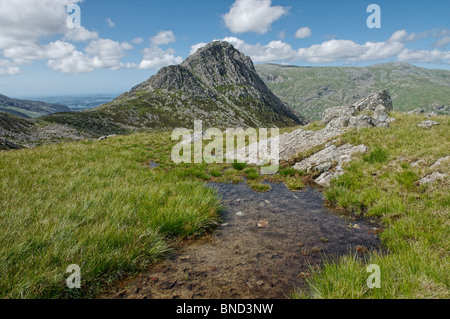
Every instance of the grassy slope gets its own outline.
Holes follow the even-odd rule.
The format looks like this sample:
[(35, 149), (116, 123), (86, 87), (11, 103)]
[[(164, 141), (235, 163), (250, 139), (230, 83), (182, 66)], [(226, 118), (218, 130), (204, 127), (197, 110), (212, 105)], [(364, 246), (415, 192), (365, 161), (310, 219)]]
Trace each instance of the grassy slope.
[(168, 135), (137, 135), (113, 138), (100, 142), (87, 142), (52, 145), (34, 149), (0, 153), (0, 265), (0, 298), (54, 298), (72, 296), (65, 286), (66, 268), (71, 264), (77, 264), (81, 267), (83, 288), (79, 296), (91, 296), (98, 291), (99, 286), (124, 274), (141, 270), (168, 250), (168, 239), (200, 234), (217, 218), (218, 200), (213, 191), (205, 188), (201, 182), (189, 180), (160, 170), (151, 170), (140, 163), (151, 159), (159, 162), (161, 154), (169, 154), (171, 145)]
[[(203, 181), (241, 182), (244, 176), (253, 189), (265, 192), (271, 188), (262, 183), (266, 177), (259, 175), (258, 168), (227, 164), (174, 165), (170, 159), (170, 151), (174, 143), (169, 141), (169, 133), (159, 133), (116, 137), (100, 142), (87, 142), (52, 145), (30, 150), (0, 153), (0, 264), (7, 266), (0, 269), (0, 297), (86, 297), (94, 295), (102, 285), (122, 275), (142, 270), (169, 249), (168, 239), (202, 234), (217, 217), (218, 201), (213, 192), (203, 187)], [(449, 286), (448, 265), (449, 237), (448, 219), (449, 207), (448, 182), (418, 188), (415, 183), (419, 178), (431, 172), (430, 167), (438, 158), (448, 156), (450, 116), (436, 119), (442, 124), (429, 130), (418, 129), (417, 125), (424, 117), (394, 114), (398, 121), (392, 124), (392, 129), (369, 129), (348, 133), (342, 138), (347, 142), (368, 145), (372, 150), (369, 155), (359, 157), (347, 167), (347, 172), (325, 193), (329, 200), (354, 213), (377, 219), (384, 223), (386, 230), (381, 235), (383, 243), (388, 250), (387, 254), (371, 254), (369, 262), (361, 263), (350, 256), (328, 264), (310, 278), (311, 294), (304, 292), (299, 295), (317, 298), (371, 298), (448, 297)], [(83, 289), (80, 295), (71, 295), (65, 287), (66, 267), (73, 263), (81, 265)], [(302, 189), (309, 178), (287, 167), (280, 169), (280, 174), (269, 178), (274, 182), (284, 182), (293, 190)], [(365, 283), (368, 276), (364, 269), (370, 263), (380, 264), (382, 271), (382, 289), (368, 290)], [(150, 171), (143, 163), (151, 160), (162, 165)], [(421, 158), (427, 164), (413, 169), (409, 163)], [(439, 169), (450, 174), (449, 163)], [(404, 157), (404, 161), (393, 163), (398, 157)]]
[[(372, 151), (369, 155), (359, 157), (348, 166), (344, 175), (334, 182), (331, 188), (326, 191), (327, 199), (350, 211), (373, 218), (379, 218), (387, 229), (380, 235), (387, 252), (381, 253), (371, 253), (368, 262), (357, 261), (352, 256), (348, 256), (336, 263), (331, 262), (322, 270), (314, 273), (310, 281), (311, 295), (303, 295), (315, 298), (450, 298), (449, 253), (450, 249), (449, 226), (450, 199), (449, 180), (426, 186), (418, 186), (417, 179), (434, 171), (429, 167), (438, 159), (449, 155), (450, 143), (449, 129), (450, 117), (441, 117), (436, 120), (442, 124), (427, 131), (416, 126), (424, 117), (394, 114), (398, 121), (392, 124), (392, 129), (368, 129), (343, 135), (345, 141), (356, 145), (363, 143), (369, 146)], [(370, 263), (378, 264), (381, 268), (381, 289), (367, 289), (366, 280), (370, 274), (366, 272), (366, 268)], [(450, 165), (448, 162), (440, 167), (439, 172), (450, 174)], [(425, 164), (418, 167), (411, 167), (410, 163), (419, 159), (425, 160)], [(393, 162), (401, 157), (403, 161)]]
[(267, 83), (270, 89), (283, 100), (300, 111), (306, 117), (313, 120), (318, 120), (317, 114), (328, 108), (352, 103), (373, 93), (387, 88), (391, 93), (396, 111), (408, 111), (420, 108), (430, 111), (434, 111), (433, 103), (450, 105), (450, 71), (442, 70), (431, 70), (420, 68), (405, 64), (385, 64), (365, 68), (351, 67), (342, 68), (336, 67), (315, 67), (311, 68), (283, 67), (271, 65), (256, 65), (259, 74), (267, 73), (280, 76), (286, 80), (280, 83)]

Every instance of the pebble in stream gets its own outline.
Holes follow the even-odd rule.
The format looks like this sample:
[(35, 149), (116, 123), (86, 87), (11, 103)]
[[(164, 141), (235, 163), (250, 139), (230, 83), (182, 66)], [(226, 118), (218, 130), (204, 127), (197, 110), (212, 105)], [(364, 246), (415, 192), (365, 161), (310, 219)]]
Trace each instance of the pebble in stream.
[[(284, 299), (295, 289), (305, 287), (305, 280), (309, 275), (308, 265), (320, 266), (324, 254), (333, 257), (340, 256), (356, 250), (366, 252), (381, 246), (379, 239), (374, 233), (371, 226), (359, 220), (357, 228), (353, 227), (348, 218), (331, 213), (324, 208), (324, 201), (321, 193), (309, 188), (304, 191), (292, 193), (283, 184), (277, 185), (271, 183), (272, 191), (265, 193), (253, 192), (246, 184), (224, 184), (210, 183), (209, 186), (217, 190), (226, 209), (222, 216), (222, 223), (213, 234), (184, 247), (174, 253), (167, 259), (151, 268), (148, 272), (116, 284), (103, 298), (202, 299)], [(257, 227), (262, 222), (265, 227)]]

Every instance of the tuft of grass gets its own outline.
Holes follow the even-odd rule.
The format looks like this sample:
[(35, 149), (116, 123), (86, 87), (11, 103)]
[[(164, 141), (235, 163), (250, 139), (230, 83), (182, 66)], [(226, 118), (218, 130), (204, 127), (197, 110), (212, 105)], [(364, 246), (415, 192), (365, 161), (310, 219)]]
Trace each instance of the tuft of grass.
[(363, 156), (364, 161), (365, 161), (372, 164), (377, 163), (384, 163), (386, 162), (388, 158), (388, 154), (386, 150), (383, 149), (378, 146), (376, 146), (375, 149), (368, 154)]
[(283, 176), (287, 176), (291, 177), (296, 175), (296, 171), (295, 169), (290, 167), (291, 168), (286, 168), (281, 170), (279, 173)]
[(245, 163), (240, 163), (236, 162), (232, 164), (232, 167), (236, 170), (240, 171), (244, 170), (247, 166), (247, 164)]
[(243, 172), (246, 174), (247, 178), (251, 179), (253, 180), (258, 178), (259, 177), (259, 173), (257, 169), (255, 168), (251, 168), (247, 169)]
[(249, 181), (248, 184), (252, 190), (259, 192), (267, 192), (271, 190), (271, 186), (268, 184), (264, 184), (259, 182), (253, 181)]
[(285, 183), (289, 190), (296, 191), (301, 190), (305, 188), (305, 186), (303, 182), (300, 178), (290, 177), (291, 178), (286, 178)]

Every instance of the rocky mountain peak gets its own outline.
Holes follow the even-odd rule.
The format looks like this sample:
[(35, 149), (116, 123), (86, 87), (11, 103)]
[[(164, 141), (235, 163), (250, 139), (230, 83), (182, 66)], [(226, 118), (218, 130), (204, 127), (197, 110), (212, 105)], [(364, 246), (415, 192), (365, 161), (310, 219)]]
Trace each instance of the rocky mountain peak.
[(248, 126), (256, 127), (289, 126), (301, 124), (306, 124), (306, 120), (286, 103), (273, 94), (256, 72), (253, 62), (249, 57), (240, 52), (227, 42), (213, 42), (201, 48), (179, 65), (164, 67), (155, 75), (148, 80), (138, 85), (109, 104), (106, 107), (143, 105), (150, 114), (152, 119), (159, 119), (170, 126), (191, 125), (195, 119), (202, 120), (217, 127)]

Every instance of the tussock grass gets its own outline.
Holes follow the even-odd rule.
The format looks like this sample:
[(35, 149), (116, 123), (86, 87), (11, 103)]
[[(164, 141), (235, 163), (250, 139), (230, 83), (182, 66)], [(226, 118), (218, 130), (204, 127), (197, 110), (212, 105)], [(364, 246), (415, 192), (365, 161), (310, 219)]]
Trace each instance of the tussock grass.
[[(342, 138), (347, 142), (355, 145), (364, 144), (371, 148), (369, 155), (362, 155), (347, 166), (345, 174), (333, 182), (331, 187), (326, 192), (326, 198), (352, 213), (362, 214), (367, 217), (376, 218), (384, 225), (385, 230), (380, 236), (386, 250), (380, 253), (372, 252), (364, 262), (349, 255), (337, 262), (328, 261), (320, 271), (315, 270), (309, 280), (310, 293), (300, 292), (292, 296), (301, 298), (450, 298), (449, 253), (450, 249), (449, 232), (449, 211), (450, 203), (449, 180), (419, 187), (418, 180), (436, 170), (450, 175), (450, 164), (446, 163), (435, 169), (430, 168), (438, 159), (449, 155), (450, 143), (450, 117), (446, 116), (436, 119), (442, 124), (429, 130), (416, 127), (425, 117), (400, 114), (395, 113), (396, 122), (391, 124), (391, 129), (375, 128), (346, 133)], [(365, 272), (368, 264), (378, 264), (381, 268), (381, 289), (367, 289), (366, 281), (370, 273)], [(410, 164), (421, 158), (425, 164), (413, 167)]]
[[(34, 149), (0, 153), (0, 271), (0, 298), (44, 298), (89, 297), (97, 293), (104, 284), (125, 275), (140, 271), (167, 253), (172, 239), (194, 236), (204, 233), (216, 219), (219, 200), (214, 192), (195, 179), (188, 179), (181, 175), (164, 171), (163, 166), (169, 166), (171, 143), (167, 134), (139, 135), (112, 138), (101, 142), (90, 141), (46, 146)], [(82, 274), (82, 290), (75, 293), (66, 288), (66, 268), (71, 264), (79, 264)], [(153, 170), (148, 167), (148, 159), (164, 165)]]

